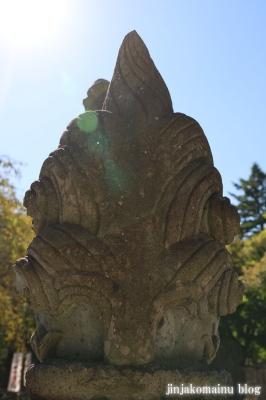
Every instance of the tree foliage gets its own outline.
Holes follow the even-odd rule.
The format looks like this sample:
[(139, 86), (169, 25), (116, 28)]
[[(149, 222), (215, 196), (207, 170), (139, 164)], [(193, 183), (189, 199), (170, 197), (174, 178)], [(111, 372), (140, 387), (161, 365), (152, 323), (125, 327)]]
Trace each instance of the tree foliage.
[(245, 292), (243, 301), (238, 307), (236, 312), (221, 319), (220, 330), (221, 335), (235, 338), (243, 349), (245, 361), (247, 364), (256, 362), (266, 360), (266, 315), (265, 311), (266, 299), (266, 229), (259, 233), (245, 239), (236, 238), (234, 242), (228, 247), (233, 259), (234, 265), (240, 274), (240, 277), (243, 281), (245, 285)]
[(241, 219), (241, 223), (240, 232), (241, 236), (247, 236), (254, 233), (257, 233), (264, 229), (264, 227), (266, 220), (266, 175), (260, 168), (255, 162), (252, 167), (250, 177), (246, 180), (241, 178), (239, 183), (234, 183), (235, 188), (239, 191), (244, 192), (240, 195), (230, 194), (239, 202), (237, 206)]
[(221, 318), (220, 333), (223, 336), (232, 337), (242, 346), (245, 360), (245, 363), (254, 363), (262, 360), (266, 360), (266, 314), (265, 310), (266, 302), (266, 229), (263, 228), (266, 221), (266, 175), (255, 162), (252, 167), (250, 177), (246, 180), (241, 178), (239, 183), (234, 185), (236, 189), (242, 191), (241, 195), (230, 194), (239, 202), (237, 207), (241, 217), (241, 221), (240, 234), (228, 248), (232, 256), (234, 266), (245, 285), (245, 292), (243, 301), (238, 307), (236, 312), (225, 317)]
[(27, 305), (25, 300), (18, 296), (13, 289), (13, 279), (11, 265), (19, 258), (25, 255), (27, 247), (33, 236), (31, 229), (31, 219), (25, 215), (24, 209), (21, 203), (16, 197), (14, 188), (10, 181), (11, 177), (17, 176), (19, 171), (14, 162), (5, 156), (0, 159), (0, 360), (8, 358), (11, 353), (15, 351), (26, 351), (34, 323), (34, 318), (32, 312)]

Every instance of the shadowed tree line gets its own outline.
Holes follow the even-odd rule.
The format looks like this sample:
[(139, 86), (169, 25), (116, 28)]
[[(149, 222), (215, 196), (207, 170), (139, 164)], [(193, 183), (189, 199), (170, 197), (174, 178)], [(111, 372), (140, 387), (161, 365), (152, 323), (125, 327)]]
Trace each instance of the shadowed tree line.
[(231, 194), (238, 202), (237, 206), (241, 219), (240, 233), (228, 247), (233, 259), (234, 266), (240, 277), (245, 283), (245, 292), (243, 301), (238, 307), (236, 312), (225, 317), (221, 318), (220, 330), (220, 334), (229, 338), (233, 338), (241, 345), (244, 356), (244, 364), (249, 365), (266, 360), (266, 315), (265, 311), (266, 299), (266, 229), (264, 229), (266, 218), (266, 175), (255, 162), (251, 169), (251, 173), (248, 179), (240, 179), (239, 183), (234, 184), (238, 194)]
[(31, 229), (31, 219), (26, 216), (24, 208), (16, 196), (14, 186), (10, 182), (19, 176), (19, 163), (14, 162), (7, 157), (1, 157), (0, 160), (0, 367), (1, 371), (0, 378), (0, 385), (6, 385), (6, 382), (2, 382), (4, 375), (2, 368), (10, 363), (13, 352), (26, 352), (29, 347), (29, 341), (34, 325), (34, 316), (23, 298), (17, 296), (13, 289), (13, 279), (11, 266), (17, 258), (24, 256), (28, 245), (33, 236)]
[(235, 195), (237, 194), (230, 193), (238, 202), (237, 207), (241, 218), (240, 237), (244, 238), (260, 232), (264, 229), (266, 220), (266, 175), (255, 162), (252, 167), (250, 177), (246, 180), (241, 178), (239, 183), (234, 183), (235, 188), (242, 193)]

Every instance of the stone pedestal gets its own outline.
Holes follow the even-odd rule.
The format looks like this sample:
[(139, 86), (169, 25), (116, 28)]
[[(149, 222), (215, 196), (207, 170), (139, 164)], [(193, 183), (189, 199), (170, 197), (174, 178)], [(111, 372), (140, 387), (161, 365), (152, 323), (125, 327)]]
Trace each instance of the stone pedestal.
[[(42, 364), (32, 365), (27, 373), (27, 384), (31, 400), (146, 400), (160, 400), (173, 398), (210, 400), (215, 399), (228, 399), (227, 395), (223, 393), (224, 388), (230, 388), (232, 384), (230, 374), (224, 370), (218, 368), (214, 369), (204, 365), (184, 368), (172, 368), (157, 364), (152, 364), (140, 367), (121, 367), (99, 363), (83, 363), (48, 360)], [(176, 387), (180, 389), (181, 393), (188, 390), (196, 393), (188, 395), (185, 393), (181, 395), (173, 394)], [(209, 394), (207, 389), (216, 390), (218, 394)], [(200, 390), (204, 394), (199, 394)]]

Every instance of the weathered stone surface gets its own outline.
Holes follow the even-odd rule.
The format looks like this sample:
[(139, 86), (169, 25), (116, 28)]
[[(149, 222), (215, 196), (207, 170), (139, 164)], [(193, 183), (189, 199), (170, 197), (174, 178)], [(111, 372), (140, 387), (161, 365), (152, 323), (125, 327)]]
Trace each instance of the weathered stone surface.
[[(218, 368), (212, 369), (205, 366), (182, 369), (173, 368), (169, 369), (162, 365), (156, 364), (140, 367), (120, 367), (98, 363), (89, 364), (91, 363), (64, 362), (48, 360), (47, 362), (37, 365), (32, 365), (27, 372), (27, 384), (30, 389), (30, 400), (88, 400), (160, 400), (178, 397), (171, 395), (165, 395), (168, 391), (167, 387), (170, 382), (175, 386), (189, 386), (191, 383), (194, 388), (207, 386), (218, 388), (217, 391), (222, 387), (232, 387), (231, 375), (225, 371)], [(221, 394), (190, 395), (192, 396), (182, 395), (182, 399), (195, 399), (209, 400), (218, 399), (223, 400), (229, 396)]]
[(36, 236), (29, 246), (26, 258), (18, 260), (15, 266), (15, 286), (20, 294), (26, 296), (36, 314), (37, 327), (32, 339), (32, 345), (40, 361), (52, 358), (106, 363), (115, 366), (140, 366), (153, 362), (162, 363), (166, 367), (175, 364), (176, 368), (212, 361), (219, 346), (218, 325), (220, 316), (234, 312), (242, 297), (243, 287), (232, 267), (231, 257), (224, 247), (234, 239), (239, 227), (239, 217), (236, 210), (222, 194), (221, 176), (214, 166), (209, 144), (199, 124), (193, 119), (181, 113), (173, 113), (170, 95), (144, 44), (136, 32), (131, 32), (124, 40), (120, 49), (113, 77), (109, 86), (106, 80), (98, 80), (93, 84), (84, 103), (87, 112), (72, 121), (62, 135), (58, 149), (51, 153), (42, 166), (40, 177), (26, 194), (24, 203), (29, 215), (33, 217), (33, 226)]
[(97, 110), (101, 110), (106, 96), (107, 90), (109, 86), (109, 82), (106, 80), (102, 79), (98, 79), (89, 89), (87, 93), (88, 97), (82, 101), (86, 111)]

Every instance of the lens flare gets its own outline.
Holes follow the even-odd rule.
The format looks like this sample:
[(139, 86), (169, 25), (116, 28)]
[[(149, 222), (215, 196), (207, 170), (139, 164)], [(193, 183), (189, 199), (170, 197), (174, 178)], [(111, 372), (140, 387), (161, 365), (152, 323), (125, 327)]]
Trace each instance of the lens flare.
[(94, 132), (97, 128), (99, 123), (97, 114), (93, 112), (89, 111), (79, 115), (79, 117), (77, 120), (77, 124), (79, 128), (80, 129), (85, 132), (88, 133)]
[(108, 158), (108, 150), (107, 152), (108, 142), (106, 136), (102, 133), (98, 131), (94, 132), (88, 137), (88, 145), (89, 149), (101, 155), (102, 158), (106, 159), (107, 156)]
[(105, 180), (107, 184), (112, 190), (116, 192), (120, 192), (124, 191), (129, 183), (129, 180), (126, 173), (124, 169), (116, 164), (112, 159), (110, 159), (105, 161)]

